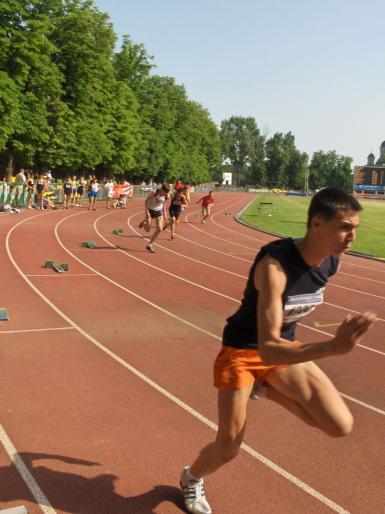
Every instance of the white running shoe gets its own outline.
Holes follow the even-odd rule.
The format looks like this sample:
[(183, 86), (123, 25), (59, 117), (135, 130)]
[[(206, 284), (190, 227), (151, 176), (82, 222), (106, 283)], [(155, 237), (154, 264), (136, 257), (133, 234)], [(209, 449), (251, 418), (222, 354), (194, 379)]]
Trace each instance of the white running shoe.
[(206, 498), (204, 488), (204, 483), (203, 479), (195, 480), (189, 480), (187, 476), (187, 472), (190, 466), (186, 466), (183, 470), (181, 475), (180, 482), (180, 486), (182, 490), (184, 497), (184, 501), (185, 507), (187, 511), (193, 514), (212, 514), (211, 508)]
[(146, 250), (150, 252), (151, 253), (155, 253), (155, 250), (154, 250), (152, 245), (151, 244), (147, 244), (149, 245), (146, 245)]

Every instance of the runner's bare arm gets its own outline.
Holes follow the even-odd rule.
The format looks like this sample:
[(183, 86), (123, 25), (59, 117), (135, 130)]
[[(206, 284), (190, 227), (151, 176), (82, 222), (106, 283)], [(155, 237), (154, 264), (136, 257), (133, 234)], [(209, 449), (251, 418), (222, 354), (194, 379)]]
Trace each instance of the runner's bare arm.
[(289, 341), (281, 338), (280, 334), (283, 321), (283, 313), (282, 296), (286, 283), (286, 276), (278, 261), (266, 255), (257, 265), (254, 277), (254, 283), (259, 292), (257, 317), (258, 321), (258, 346), (261, 357), (267, 365), (278, 364), (292, 364), (314, 360), (333, 355), (339, 355), (351, 351), (367, 331), (375, 320), (375, 314), (368, 312), (355, 316), (348, 315), (338, 329), (335, 337), (323, 342), (303, 343)]
[(149, 202), (154, 198), (155, 194), (154, 192), (151, 192), (147, 197), (145, 200), (145, 216), (147, 216), (149, 215), (149, 211), (148, 206)]

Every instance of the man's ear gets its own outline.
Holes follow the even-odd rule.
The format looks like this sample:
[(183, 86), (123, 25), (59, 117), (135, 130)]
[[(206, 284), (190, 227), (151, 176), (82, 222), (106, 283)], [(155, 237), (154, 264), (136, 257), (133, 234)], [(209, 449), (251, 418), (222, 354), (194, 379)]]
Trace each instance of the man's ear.
[(324, 222), (323, 218), (319, 215), (314, 215), (311, 220), (310, 223), (310, 228), (319, 228), (320, 226), (324, 224)]

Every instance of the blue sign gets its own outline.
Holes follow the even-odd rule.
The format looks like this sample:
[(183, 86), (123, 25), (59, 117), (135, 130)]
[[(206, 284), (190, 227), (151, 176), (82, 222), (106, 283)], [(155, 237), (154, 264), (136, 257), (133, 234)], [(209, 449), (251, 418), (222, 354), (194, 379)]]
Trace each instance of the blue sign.
[(385, 190), (385, 186), (378, 186), (362, 184), (358, 185), (357, 184), (353, 187), (355, 187), (355, 191), (359, 192), (362, 191), (383, 191)]

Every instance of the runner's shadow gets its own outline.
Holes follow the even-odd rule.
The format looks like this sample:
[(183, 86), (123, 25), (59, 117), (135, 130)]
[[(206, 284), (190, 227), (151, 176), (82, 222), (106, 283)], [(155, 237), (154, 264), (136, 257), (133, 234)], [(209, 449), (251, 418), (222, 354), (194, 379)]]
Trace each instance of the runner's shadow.
[[(75, 465), (91, 467), (98, 466), (98, 463), (59, 455), (28, 453), (21, 453), (19, 455), (30, 471), (41, 489), (47, 497), (53, 508), (73, 514), (155, 514), (157, 506), (164, 502), (171, 502), (184, 513), (183, 501), (179, 488), (167, 485), (154, 485), (152, 489), (135, 496), (125, 497), (116, 492), (115, 487), (118, 477), (112, 474), (102, 474), (91, 477), (82, 476), (73, 472), (53, 469), (45, 465), (32, 465), (38, 459), (59, 461), (71, 465), (71, 471)], [(14, 464), (4, 467), (0, 467), (0, 502), (31, 501), (31, 494), (28, 489), (23, 483)], [(63, 469), (63, 463), (59, 467)]]

